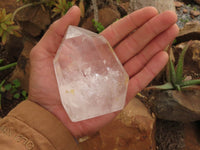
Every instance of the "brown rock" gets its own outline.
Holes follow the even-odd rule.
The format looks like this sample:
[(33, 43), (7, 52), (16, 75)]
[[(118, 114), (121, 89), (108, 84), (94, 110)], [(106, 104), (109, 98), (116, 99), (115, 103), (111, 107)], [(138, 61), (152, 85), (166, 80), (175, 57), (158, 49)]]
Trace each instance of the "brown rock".
[(42, 31), (38, 26), (28, 21), (24, 21), (26, 22), (21, 22), (20, 26), (22, 27), (23, 31), (30, 34), (31, 36), (36, 37), (40, 35)]
[(21, 84), (22, 89), (26, 89), (24, 90), (28, 91), (29, 84), (30, 68), (30, 64), (29, 55), (31, 50), (34, 46), (36, 44), (26, 41), (24, 44), (24, 48), (18, 60), (17, 65), (10, 78), (9, 81), (13, 81), (15, 79), (19, 79), (19, 80)]
[(153, 6), (158, 9), (159, 12), (163, 12), (167, 10), (170, 10), (175, 12), (174, 0), (131, 0), (130, 3), (130, 8), (134, 10), (140, 9), (147, 6)]
[(17, 8), (23, 5), (24, 4), (20, 1), (21, 2), (16, 2), (16, 0), (0, 0), (0, 8), (5, 8), (8, 14), (9, 13), (14, 12)]
[(151, 106), (151, 110), (154, 112), (157, 117), (161, 119), (175, 121), (188, 122), (200, 120), (200, 86), (197, 86), (197, 87), (185, 90), (181, 92), (175, 90), (155, 91), (151, 97), (149, 102)]
[(199, 130), (197, 124), (193, 123), (187, 123), (189, 124), (185, 124), (184, 127), (184, 138), (185, 146), (185, 150), (200, 150), (200, 144), (199, 139), (200, 141), (199, 134)]
[(175, 1), (174, 4), (176, 8), (179, 8), (183, 6), (185, 4), (182, 2)]
[(183, 13), (188, 13), (188, 10), (187, 9), (183, 9)]
[(129, 10), (129, 2), (125, 2), (123, 3), (118, 4), (121, 6), (119, 7), (122, 7), (126, 12), (127, 14)]
[[(105, 27), (109, 26), (111, 24), (116, 21), (116, 20), (120, 18), (120, 13), (116, 10), (118, 9), (114, 9), (112, 8), (107, 7), (105, 8), (100, 9), (98, 13), (99, 13), (99, 22)], [(85, 20), (83, 22), (81, 26), (82, 27), (86, 29), (90, 30), (94, 32), (98, 32), (97, 31), (94, 26), (92, 20), (94, 17), (93, 13), (91, 16), (90, 16)]]
[(30, 34), (35, 37), (36, 36), (40, 35), (41, 31), (46, 29), (47, 26), (51, 23), (50, 19), (50, 15), (48, 11), (45, 11), (39, 6), (35, 7), (29, 7), (21, 10), (16, 16), (16, 21), (17, 19), (20, 23), (24, 31), (29, 33)]
[[(199, 74), (200, 76), (200, 40), (193, 40), (191, 45), (188, 49), (185, 56), (184, 61), (185, 74), (190, 75), (192, 75), (192, 71), (193, 73), (193, 79), (196, 79), (200, 77), (197, 75), (196, 74), (196, 78), (194, 73)], [(187, 42), (183, 42), (185, 43), (181, 43), (177, 45), (176, 46), (174, 51), (176, 56), (177, 58), (178, 56), (185, 46), (186, 46)]]
[(193, 0), (198, 4), (200, 4), (200, 0)]
[(196, 17), (200, 15), (200, 11), (191, 10), (190, 13), (192, 16)]
[(8, 55), (7, 56), (10, 61), (11, 62), (12, 62), (16, 61), (21, 53), (22, 49), (23, 51), (23, 45), (24, 47), (23, 42), (23, 38), (20, 38), (13, 35), (10, 35), (8, 41), (6, 43), (5, 48), (7, 52)]
[(92, 138), (80, 144), (83, 145), (84, 150), (134, 150), (132, 149), (141, 150), (155, 150), (155, 118), (152, 117), (146, 107), (138, 99), (134, 98), (116, 118), (109, 124), (99, 131), (99, 134)]
[(183, 42), (191, 40), (200, 40), (200, 25), (199, 21), (194, 21), (186, 23), (184, 27), (181, 29), (180, 30), (179, 35), (175, 38), (177, 39), (177, 43)]

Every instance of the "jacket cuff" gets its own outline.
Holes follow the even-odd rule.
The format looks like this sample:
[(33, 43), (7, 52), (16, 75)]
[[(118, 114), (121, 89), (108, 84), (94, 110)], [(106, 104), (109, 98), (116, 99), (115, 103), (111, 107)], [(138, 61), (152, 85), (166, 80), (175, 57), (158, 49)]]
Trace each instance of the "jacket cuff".
[(35, 103), (28, 100), (26, 100), (18, 105), (6, 116), (11, 117), (13, 117), (25, 123), (31, 128), (35, 130), (48, 139), (56, 149), (63, 150), (61, 149), (77, 150), (78, 148), (77, 144), (75, 141), (73, 137), (67, 129), (55, 116), (39, 105)]

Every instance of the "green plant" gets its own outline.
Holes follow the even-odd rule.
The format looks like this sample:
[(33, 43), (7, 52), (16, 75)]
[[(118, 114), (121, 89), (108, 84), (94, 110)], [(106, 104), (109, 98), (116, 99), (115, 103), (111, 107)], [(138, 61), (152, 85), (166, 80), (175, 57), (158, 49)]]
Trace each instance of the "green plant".
[(184, 59), (185, 54), (187, 50), (191, 44), (193, 42), (189, 41), (182, 51), (179, 57), (177, 65), (175, 70), (175, 68), (174, 65), (170, 57), (169, 60), (167, 67), (168, 67), (167, 76), (167, 80), (168, 82), (163, 85), (153, 86), (146, 88), (148, 89), (152, 89), (169, 90), (175, 90), (182, 91), (180, 90), (186, 87), (189, 87), (193, 85), (197, 85), (200, 84), (200, 79), (184, 81), (183, 71)]
[(184, 23), (190, 22), (189, 21), (189, 19), (185, 19), (181, 18), (180, 21)]
[[(35, 1), (35, 0), (30, 1), (26, 0), (22, 0), (23, 4), (24, 3), (26, 4), (20, 7), (15, 10), (12, 16), (12, 21), (13, 21), (17, 13), (23, 9), (29, 7), (38, 5), (46, 3), (51, 3), (51, 1), (47, 0), (39, 0)], [(18, 2), (21, 0), (17, 0)]]
[(0, 71), (2, 71), (8, 69), (17, 65), (17, 62), (13, 62), (15, 63), (11, 63), (7, 65), (3, 66), (0, 67)]
[(19, 99), (21, 96), (23, 100), (27, 99), (28, 94), (27, 93), (25, 90), (20, 90), (21, 84), (19, 80), (17, 79), (14, 80), (10, 83), (7, 84), (3, 86), (5, 80), (1, 86), (2, 86), (1, 90), (2, 88), (1, 92), (10, 92), (12, 94), (13, 98), (18, 99)]
[(22, 36), (19, 33), (20, 27), (18, 25), (14, 25), (14, 21), (12, 19), (12, 13), (7, 14), (5, 9), (0, 9), (0, 31), (1, 43), (4, 45), (6, 42), (10, 34), (18, 37)]
[(2, 94), (1, 94), (3, 91), (3, 85), (5, 82), (5, 80), (3, 80), (2, 82), (1, 80), (0, 87), (0, 111), (2, 107), (1, 102), (2, 98)]
[(61, 14), (61, 16), (65, 15), (68, 10), (75, 4), (76, 0), (69, 1), (63, 0), (57, 0), (56, 4), (55, 2), (54, 5), (55, 6), (52, 11), (55, 13), (51, 16), (54, 17), (59, 14)]
[(177, 39), (174, 39), (173, 44), (176, 44), (177, 43)]
[(197, 7), (193, 7), (193, 10), (196, 11), (197, 11)]
[(119, 1), (121, 0), (116, 0), (117, 3), (121, 2)]
[(97, 29), (98, 33), (102, 32), (105, 28), (101, 23), (93, 19), (92, 21), (94, 25), (95, 28)]

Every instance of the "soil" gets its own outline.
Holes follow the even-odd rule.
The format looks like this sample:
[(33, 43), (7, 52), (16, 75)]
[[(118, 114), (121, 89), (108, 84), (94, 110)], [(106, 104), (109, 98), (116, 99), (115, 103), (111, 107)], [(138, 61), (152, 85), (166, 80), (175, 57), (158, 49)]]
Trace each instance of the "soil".
[(179, 122), (170, 121), (158, 119), (156, 123), (157, 127), (156, 134), (157, 150), (183, 150), (185, 146), (184, 143), (184, 134), (183, 132), (184, 128), (184, 124)]

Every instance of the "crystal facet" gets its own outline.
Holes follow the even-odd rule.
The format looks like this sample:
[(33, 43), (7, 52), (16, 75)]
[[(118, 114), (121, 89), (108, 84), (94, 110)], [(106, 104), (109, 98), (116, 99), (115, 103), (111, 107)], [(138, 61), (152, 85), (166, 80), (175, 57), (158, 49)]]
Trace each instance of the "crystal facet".
[(124, 107), (129, 77), (108, 42), (103, 36), (81, 28), (73, 26), (69, 26), (66, 34), (60, 46), (54, 59), (54, 67), (61, 99), (63, 106), (70, 118), (74, 122), (84, 120), (106, 114), (120, 110)]

